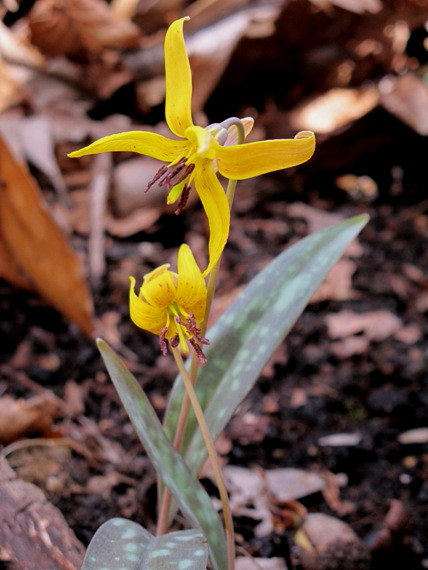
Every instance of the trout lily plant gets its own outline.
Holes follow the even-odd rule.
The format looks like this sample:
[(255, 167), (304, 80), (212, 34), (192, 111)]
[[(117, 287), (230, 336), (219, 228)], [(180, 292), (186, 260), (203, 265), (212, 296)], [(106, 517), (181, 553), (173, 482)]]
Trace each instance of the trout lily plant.
[[(192, 78), (183, 35), (183, 26), (188, 17), (172, 22), (165, 36), (166, 121), (173, 136), (168, 138), (154, 132), (132, 131), (106, 136), (68, 155), (74, 157), (110, 151), (131, 151), (153, 157), (165, 163), (148, 186), (166, 187), (168, 203), (177, 203), (176, 213), (182, 213), (192, 186), (200, 197), (209, 225), (206, 268), (200, 270), (189, 246), (183, 243), (178, 252), (176, 272), (164, 264), (145, 275), (139, 288), (132, 276), (129, 297), (130, 318), (138, 327), (158, 336), (162, 353), (171, 352), (177, 365), (178, 373), (162, 424), (140, 385), (122, 361), (103, 340), (97, 339), (98, 346), (115, 387), (140, 439), (158, 474), (158, 520), (155, 536), (137, 523), (121, 518), (110, 519), (100, 527), (90, 543), (83, 564), (83, 570), (205, 569), (209, 560), (213, 570), (233, 570), (235, 566), (235, 545), (232, 514), (214, 443), (240, 403), (248, 393), (266, 362), (288, 332), (329, 270), (367, 221), (366, 215), (347, 220), (310, 236), (288, 248), (257, 275), (211, 329), (206, 331), (221, 256), (228, 239), (233, 198), (237, 181), (301, 164), (311, 157), (316, 146), (313, 132), (302, 131), (293, 138), (246, 143), (245, 139), (252, 127), (252, 120), (232, 118), (204, 127), (194, 125), (191, 112)], [(221, 514), (217, 511), (198, 479), (198, 474), (207, 457), (211, 460), (221, 500)], [(179, 508), (188, 522), (191, 529), (168, 532)], [(228, 180), (226, 191), (217, 177), (218, 173)], [(186, 362), (182, 359), (192, 353)]]

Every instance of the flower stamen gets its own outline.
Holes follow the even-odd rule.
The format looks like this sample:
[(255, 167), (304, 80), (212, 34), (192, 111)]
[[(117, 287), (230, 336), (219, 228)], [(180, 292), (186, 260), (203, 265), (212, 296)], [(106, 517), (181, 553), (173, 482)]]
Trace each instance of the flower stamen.
[(167, 326), (162, 329), (162, 330), (159, 336), (159, 346), (163, 356), (166, 356), (168, 352), (167, 347), (165, 336), (168, 330)]
[(189, 184), (185, 184), (181, 193), (178, 203), (174, 212), (177, 215), (181, 214), (183, 211), (188, 201), (191, 186)]

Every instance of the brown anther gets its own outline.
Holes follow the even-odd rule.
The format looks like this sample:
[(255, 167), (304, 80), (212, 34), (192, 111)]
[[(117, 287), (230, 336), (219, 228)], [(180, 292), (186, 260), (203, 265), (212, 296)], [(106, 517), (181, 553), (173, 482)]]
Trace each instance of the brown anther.
[(181, 321), (180, 317), (176, 317), (176, 322), (186, 327), (190, 334), (196, 339), (198, 343), (205, 345), (209, 345), (210, 344), (209, 340), (201, 336), (201, 331), (197, 324), (193, 313), (190, 313), (186, 321)]
[(195, 164), (184, 165), (184, 162), (180, 169), (171, 173), (167, 178), (165, 183), (169, 191), (175, 186), (187, 178), (195, 168)]
[(178, 184), (187, 178), (195, 168), (194, 164), (186, 164), (186, 157), (183, 157), (175, 164), (168, 166), (163, 166), (156, 174), (148, 184), (146, 192), (157, 182), (159, 187), (165, 186), (169, 191)]
[(146, 193), (153, 185), (156, 182), (167, 173), (168, 169), (167, 165), (163, 165), (158, 171), (148, 184), (146, 189), (145, 190)]
[(169, 340), (170, 344), (172, 348), (176, 348), (179, 344), (179, 335), (177, 334)]
[(166, 356), (168, 351), (167, 350), (167, 346), (165, 338), (168, 328), (166, 327), (164, 327), (161, 332), (159, 336), (159, 346), (161, 351), (164, 356)]
[(199, 345), (195, 339), (191, 338), (189, 341), (193, 348), (200, 364), (202, 366), (203, 366), (207, 363), (207, 359), (203, 353), (201, 346)]
[(174, 212), (177, 216), (178, 215), (182, 213), (188, 201), (189, 196), (190, 192), (190, 185), (186, 184), (183, 189), (180, 196), (178, 203)]

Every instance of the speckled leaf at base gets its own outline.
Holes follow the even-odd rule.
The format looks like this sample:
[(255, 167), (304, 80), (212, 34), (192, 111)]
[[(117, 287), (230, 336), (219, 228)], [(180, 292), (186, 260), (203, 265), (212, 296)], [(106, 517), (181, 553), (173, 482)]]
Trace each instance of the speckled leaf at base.
[(115, 518), (107, 521), (98, 529), (88, 547), (81, 570), (206, 570), (208, 550), (206, 541), (201, 533), (195, 530), (179, 531), (156, 537), (137, 523), (121, 518)]
[[(198, 377), (197, 390), (199, 401), (204, 410), (206, 421), (213, 439), (217, 438), (239, 405), (250, 390), (268, 359), (287, 334), (332, 266), (368, 221), (368, 215), (360, 215), (310, 235), (287, 249), (261, 271), (231, 305), (206, 335), (211, 344), (205, 351), (208, 361)], [(191, 414), (184, 444), (185, 461), (193, 473), (198, 473), (207, 456), (206, 450), (193, 414)], [(182, 381), (178, 377), (172, 391), (164, 422), (167, 434), (170, 438), (174, 432), (183, 395)]]
[(227, 567), (225, 535), (219, 515), (214, 508), (208, 495), (198, 480), (192, 475), (180, 456), (172, 446), (150, 402), (135, 378), (111, 348), (102, 340), (98, 338), (97, 343), (105, 364), (122, 402), (133, 424), (137, 434), (156, 470), (177, 501), (182, 511), (192, 525), (200, 530), (206, 538), (210, 549), (210, 557), (212, 565), (215, 570), (223, 570)]

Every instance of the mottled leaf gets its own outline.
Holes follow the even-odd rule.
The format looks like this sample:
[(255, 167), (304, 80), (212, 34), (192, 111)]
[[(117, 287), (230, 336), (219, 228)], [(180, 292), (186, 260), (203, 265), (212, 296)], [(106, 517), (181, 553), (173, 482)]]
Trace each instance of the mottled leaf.
[[(199, 375), (197, 386), (198, 398), (204, 410), (206, 420), (213, 439), (217, 437), (254, 384), (267, 360), (287, 334), (332, 266), (338, 259), (352, 240), (367, 223), (369, 216), (361, 215), (327, 228), (309, 236), (287, 249), (257, 275), (206, 335), (211, 343), (206, 352), (208, 362)], [(184, 444), (185, 461), (193, 473), (198, 473), (206, 458), (207, 453), (193, 414), (191, 414)], [(177, 378), (171, 396), (164, 422), (169, 438), (174, 432), (183, 395), (182, 382)]]
[(156, 470), (177, 501), (181, 509), (192, 525), (201, 530), (208, 542), (211, 553), (211, 561), (215, 569), (220, 570), (227, 568), (225, 535), (219, 515), (214, 508), (208, 495), (198, 480), (192, 475), (180, 456), (169, 441), (157, 416), (147, 397), (135, 378), (111, 348), (103, 340), (98, 339), (97, 344), (114, 385), (141, 441)]
[(180, 568), (180, 564), (183, 569), (202, 570), (206, 569), (208, 550), (206, 541), (201, 533), (195, 530), (179, 531), (156, 537), (135, 522), (120, 518), (115, 518), (107, 521), (98, 529), (88, 547), (81, 570), (176, 570)]

